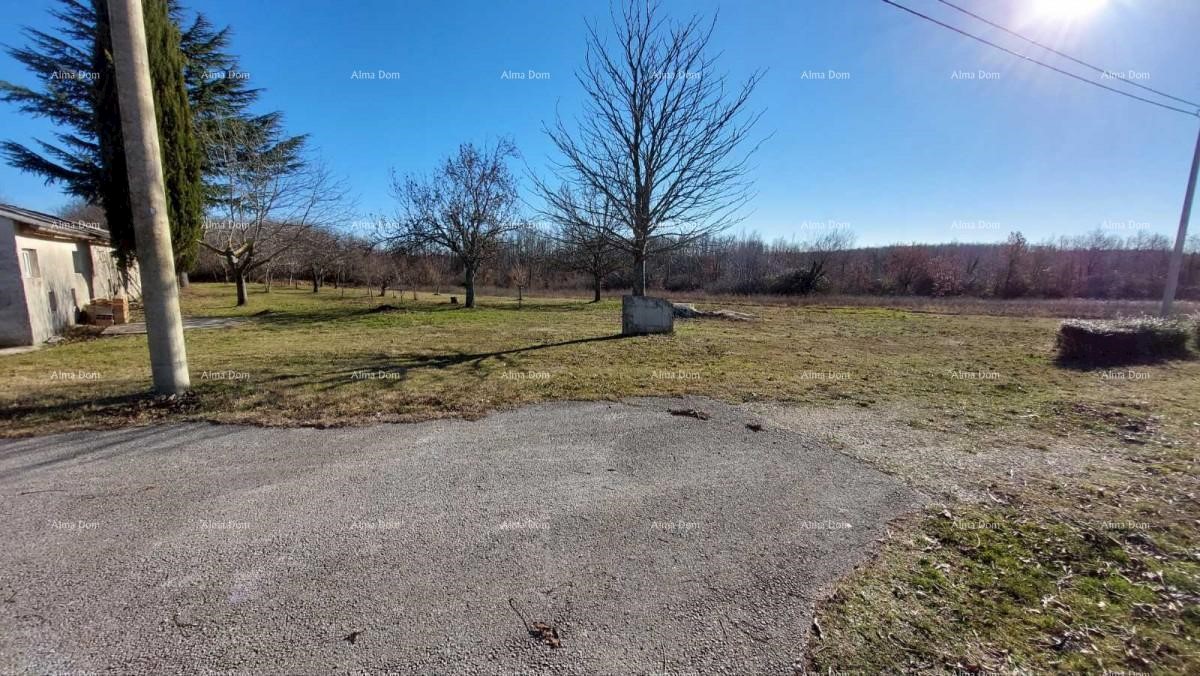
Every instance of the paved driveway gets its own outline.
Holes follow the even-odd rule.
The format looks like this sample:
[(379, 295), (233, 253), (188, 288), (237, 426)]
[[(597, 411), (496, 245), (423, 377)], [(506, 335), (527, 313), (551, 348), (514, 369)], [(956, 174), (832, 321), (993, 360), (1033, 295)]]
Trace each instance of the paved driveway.
[[(561, 403), (524, 408), (478, 420), (320, 430), (174, 425), (0, 442), (0, 672), (368, 672), (460, 674), (790, 673), (802, 653), (814, 600), (865, 556), (889, 519), (919, 505), (921, 497), (889, 477), (824, 446), (820, 434), (748, 429), (749, 412), (706, 401), (639, 400), (623, 403)], [(553, 624), (562, 647), (531, 637), (526, 624)], [(681, 406), (712, 413), (710, 421), (669, 414)]]

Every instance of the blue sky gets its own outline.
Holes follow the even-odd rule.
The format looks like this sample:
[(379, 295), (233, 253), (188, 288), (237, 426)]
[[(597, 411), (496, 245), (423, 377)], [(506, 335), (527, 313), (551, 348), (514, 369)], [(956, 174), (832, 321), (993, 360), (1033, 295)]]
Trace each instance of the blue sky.
[[(1106, 227), (1121, 235), (1143, 228), (1173, 237), (1199, 120), (1117, 96), (1030, 65), (872, 0), (665, 1), (672, 15), (720, 12), (713, 47), (721, 51), (720, 66), (736, 79), (759, 67), (769, 70), (752, 102), (765, 111), (758, 132), (770, 136), (754, 160), (755, 198), (742, 228), (765, 236), (803, 239), (829, 223), (851, 228), (861, 244), (919, 241), (994, 241), (1018, 229), (1034, 240)], [(607, 22), (607, 2), (416, 0), (206, 0), (188, 5), (235, 29), (234, 48), (254, 85), (266, 88), (261, 107), (282, 110), (292, 133), (309, 133), (327, 164), (350, 181), (362, 212), (391, 212), (388, 171), (425, 171), (462, 142), (512, 135), (530, 168), (543, 172), (552, 151), (540, 128), (557, 114), (573, 117), (582, 106), (574, 72), (583, 63), (585, 18)], [(1099, 10), (1071, 21), (1039, 15), (1034, 6), (1047, 0), (961, 0), (960, 4), (1077, 56), (1184, 98), (1200, 101), (1200, 3), (1193, 0), (1108, 0)], [(6, 166), (0, 168), (0, 199), (36, 209), (55, 210), (66, 201), (58, 189)], [(50, 27), (49, 0), (6, 3), (0, 44), (23, 44), (19, 26)], [(25, 142), (52, 131), (47, 123), (20, 115), (12, 106), (0, 105), (0, 136)], [(899, 0), (912, 7), (999, 41), (1003, 36), (930, 0)], [(33, 76), (2, 54), (0, 78), (32, 84)], [(538, 79), (503, 79), (503, 71), (546, 74)], [(832, 71), (845, 77), (814, 79), (811, 74)], [(376, 79), (354, 79), (355, 70), (376, 73)]]

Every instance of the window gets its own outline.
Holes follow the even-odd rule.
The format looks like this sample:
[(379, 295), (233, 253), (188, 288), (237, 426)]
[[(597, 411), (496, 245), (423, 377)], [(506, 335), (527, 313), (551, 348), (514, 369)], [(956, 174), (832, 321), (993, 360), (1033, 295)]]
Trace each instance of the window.
[(54, 291), (50, 289), (49, 294), (49, 306), (51, 313), (56, 313), (58, 308), (56, 295)]
[(78, 274), (85, 274), (85, 270), (83, 260), (83, 251), (76, 250), (72, 252), (72, 256), (74, 272)]
[(38, 263), (37, 251), (33, 249), (22, 249), (21, 252), (25, 276), (30, 277), (40, 277), (40, 269)]

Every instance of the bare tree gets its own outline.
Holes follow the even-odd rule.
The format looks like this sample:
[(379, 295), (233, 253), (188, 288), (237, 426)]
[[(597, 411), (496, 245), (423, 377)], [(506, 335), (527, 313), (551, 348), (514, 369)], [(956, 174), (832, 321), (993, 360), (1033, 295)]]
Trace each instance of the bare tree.
[(621, 251), (606, 234), (615, 229), (614, 209), (611, 203), (595, 192), (588, 192), (586, 198), (579, 195), (565, 184), (559, 190), (558, 208), (552, 213), (558, 228), (554, 236), (560, 245), (556, 257), (561, 266), (572, 271), (586, 274), (592, 278), (593, 302), (601, 301), (601, 289), (603, 280), (621, 267)]
[(210, 161), (214, 169), (217, 206), (206, 225), (203, 246), (221, 256), (236, 282), (238, 306), (247, 304), (245, 280), (249, 274), (294, 247), (314, 225), (332, 223), (341, 217), (347, 191), (324, 166), (307, 161), (303, 156), (305, 137), (283, 137), (276, 120), (247, 120), (229, 118), (216, 125), (214, 132), (217, 138), (210, 145)]
[(410, 251), (439, 250), (452, 253), (464, 270), (465, 307), (475, 307), (475, 280), (481, 266), (494, 255), (505, 236), (516, 231), (520, 224), (516, 181), (507, 164), (508, 160), (519, 156), (515, 146), (509, 139), (501, 139), (492, 146), (477, 147), (469, 142), (460, 146), (456, 154), (447, 158), (431, 178), (408, 176), (402, 179), (392, 174), (393, 195), (401, 202), (401, 212), (387, 237), (388, 242)]
[(349, 237), (330, 228), (317, 225), (308, 229), (294, 246), (293, 252), (310, 275), (312, 283), (312, 293), (319, 293), (329, 275), (334, 273), (336, 285), (341, 286), (342, 277), (348, 262), (354, 255), (354, 247)]
[[(706, 53), (716, 20), (705, 23), (697, 16), (678, 24), (666, 22), (657, 3), (645, 0), (629, 0), (613, 18), (617, 45), (611, 49), (589, 23), (586, 64), (576, 77), (586, 91), (584, 119), (578, 122), (578, 131), (570, 132), (561, 118), (546, 132), (563, 157), (554, 170), (558, 180), (601, 195), (614, 211), (611, 226), (602, 226), (604, 237), (632, 256), (635, 276), (634, 295), (646, 294), (646, 258), (719, 232), (736, 222), (751, 193), (745, 178), (749, 153), (737, 153), (761, 113), (747, 115), (747, 100), (764, 73), (756, 72), (737, 88), (728, 90), (725, 76), (716, 72), (714, 58)], [(572, 206), (561, 203), (563, 192), (534, 179), (550, 217)]]

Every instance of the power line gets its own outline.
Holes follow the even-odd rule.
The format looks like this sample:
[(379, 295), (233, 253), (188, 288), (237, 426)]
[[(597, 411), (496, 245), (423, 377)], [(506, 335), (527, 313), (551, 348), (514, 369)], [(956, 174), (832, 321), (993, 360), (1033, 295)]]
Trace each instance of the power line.
[(891, 0), (880, 0), (883, 2), (937, 25), (1022, 59), (1044, 67), (1061, 74), (1108, 91), (1156, 106), (1195, 117), (1200, 116), (1200, 112), (1187, 110), (1162, 103), (1117, 89), (1059, 68), (1024, 54), (1017, 52), (921, 13)]
[[(955, 10), (967, 15), (1017, 38), (1103, 75), (1111, 75), (1111, 71), (1086, 62), (1041, 43), (946, 0), (937, 1)], [(1127, 84), (1175, 101), (1200, 108), (1200, 104), (1192, 101), (1177, 97), (1133, 81), (1122, 80)]]

